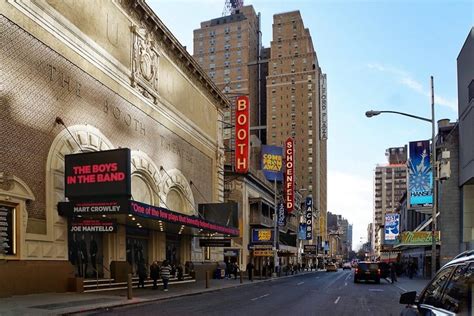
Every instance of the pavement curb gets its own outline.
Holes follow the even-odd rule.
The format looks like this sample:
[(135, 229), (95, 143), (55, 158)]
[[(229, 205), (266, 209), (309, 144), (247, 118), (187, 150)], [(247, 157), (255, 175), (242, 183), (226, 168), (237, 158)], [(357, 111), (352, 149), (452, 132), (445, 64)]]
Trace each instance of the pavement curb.
[(132, 300), (110, 305), (104, 306), (98, 306), (82, 309), (80, 310), (61, 313), (58, 315), (74, 315), (78, 314), (91, 312), (96, 311), (116, 308), (135, 305), (144, 304), (183, 297), (193, 296), (208, 293), (216, 292), (227, 289), (231, 289), (241, 287), (241, 286), (252, 285), (260, 283), (272, 281), (276, 281), (293, 277), (322, 271), (308, 271), (306, 272), (301, 272), (297, 274), (262, 280), (256, 280), (255, 282), (238, 284), (226, 287), (219, 288), (213, 289), (207, 289), (201, 290), (194, 292), (178, 294), (164, 297), (158, 297), (147, 299), (133, 298)]

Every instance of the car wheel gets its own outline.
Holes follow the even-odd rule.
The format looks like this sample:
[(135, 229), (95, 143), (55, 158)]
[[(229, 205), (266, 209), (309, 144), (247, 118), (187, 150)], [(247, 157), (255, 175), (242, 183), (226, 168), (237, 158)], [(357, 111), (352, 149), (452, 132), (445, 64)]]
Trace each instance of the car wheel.
[(376, 284), (380, 284), (380, 279), (376, 279), (375, 282)]

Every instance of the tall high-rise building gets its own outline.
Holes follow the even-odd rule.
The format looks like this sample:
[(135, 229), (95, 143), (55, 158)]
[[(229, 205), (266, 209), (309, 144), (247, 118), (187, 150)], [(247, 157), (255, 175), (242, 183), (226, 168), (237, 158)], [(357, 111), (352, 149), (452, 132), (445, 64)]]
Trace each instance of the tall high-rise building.
[(312, 195), (315, 202), (315, 207), (320, 216), (315, 227), (315, 236), (322, 236), (325, 241), (328, 233), (326, 229), (327, 195), (326, 181), (327, 175), (326, 164), (327, 120), (326, 85), (326, 78), (320, 68), (309, 30), (305, 27), (299, 10), (273, 15), (273, 39), (271, 43), (271, 54), (268, 64), (267, 91), (267, 144), (282, 146), (288, 137), (294, 138), (296, 189), (303, 191), (305, 195)]
[[(256, 135), (263, 143), (265, 136), (265, 96), (262, 92), (264, 88), (265, 80), (259, 80), (266, 76), (264, 64), (260, 62), (262, 54), (269, 53), (261, 48), (260, 16), (255, 11), (252, 5), (248, 6), (236, 7), (228, 15), (202, 22), (199, 29), (194, 30), (193, 55), (200, 65), (214, 82), (231, 100), (238, 96), (248, 95), (250, 103), (250, 120), (251, 134)], [(233, 139), (234, 135), (232, 125), (234, 121), (234, 110), (235, 102), (232, 102), (232, 106), (224, 112), (224, 120), (227, 124), (224, 128), (224, 140), (227, 150), (227, 164), (232, 162)]]
[(382, 246), (384, 242), (384, 222), (386, 213), (395, 212), (403, 195), (407, 189), (407, 168), (406, 164), (407, 158), (407, 153), (406, 146), (402, 147), (392, 148), (387, 149), (386, 154), (389, 164), (387, 165), (378, 165), (375, 170), (374, 183), (374, 224), (373, 228), (374, 234), (374, 248), (376, 256), (382, 250)]

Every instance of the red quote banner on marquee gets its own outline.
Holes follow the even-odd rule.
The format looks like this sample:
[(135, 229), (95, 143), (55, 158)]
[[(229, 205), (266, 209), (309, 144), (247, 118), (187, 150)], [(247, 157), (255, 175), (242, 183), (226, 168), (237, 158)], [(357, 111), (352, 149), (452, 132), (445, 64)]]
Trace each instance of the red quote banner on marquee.
[(285, 188), (284, 192), (285, 196), (285, 206), (288, 213), (292, 212), (294, 208), (294, 143), (293, 139), (290, 137), (286, 140), (285, 145)]
[(246, 96), (241, 96), (237, 98), (236, 108), (235, 137), (235, 172), (240, 173), (247, 173), (249, 166), (249, 124), (249, 98)]

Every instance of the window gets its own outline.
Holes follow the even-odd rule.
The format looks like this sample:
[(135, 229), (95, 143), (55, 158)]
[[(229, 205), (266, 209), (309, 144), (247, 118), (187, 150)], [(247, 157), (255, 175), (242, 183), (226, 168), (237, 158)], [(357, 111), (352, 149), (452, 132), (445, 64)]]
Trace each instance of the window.
[(216, 64), (213, 63), (209, 64), (209, 68), (212, 69), (216, 68), (215, 67), (215, 65)]
[(447, 283), (445, 291), (441, 301), (441, 308), (448, 310), (457, 314), (467, 314), (469, 310), (472, 310), (471, 293), (471, 287), (474, 281), (474, 264), (472, 263), (467, 265), (458, 266), (455, 271), (451, 279)]
[(443, 287), (454, 268), (449, 266), (448, 268), (441, 270), (435, 277), (432, 282), (428, 285), (424, 291), (420, 300), (420, 303), (438, 307), (440, 306), (441, 296)]
[(209, 50), (210, 53), (214, 53), (215, 52), (215, 48), (214, 47), (210, 47)]

